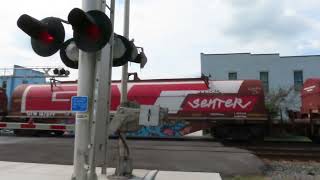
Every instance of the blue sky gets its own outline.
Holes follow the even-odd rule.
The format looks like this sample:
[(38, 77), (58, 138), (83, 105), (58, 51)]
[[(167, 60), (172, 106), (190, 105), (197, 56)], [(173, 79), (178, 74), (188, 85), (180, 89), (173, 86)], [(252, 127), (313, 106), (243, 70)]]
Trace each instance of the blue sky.
[[(263, 53), (279, 53), (283, 56), (292, 55), (320, 54), (320, 17), (319, 10), (320, 0), (200, 0), (131, 0), (131, 16), (130, 37), (135, 39), (136, 44), (144, 47), (149, 61), (144, 69), (140, 69), (138, 65), (131, 63), (128, 71), (139, 73), (143, 79), (152, 78), (200, 77), (200, 53), (225, 53), (240, 52)], [(29, 37), (16, 27), (16, 21), (21, 14), (25, 13), (40, 19), (50, 16), (55, 16), (66, 19), (69, 12), (73, 7), (81, 7), (81, 0), (30, 0), (26, 1), (5, 1), (0, 8), (0, 17), (3, 21), (1, 27), (5, 27), (0, 31), (0, 67), (11, 67), (15, 64), (26, 66), (63, 66), (58, 54), (47, 58), (38, 57), (31, 49)], [(123, 0), (117, 1), (115, 26), (117, 34), (123, 34)], [(121, 79), (121, 68), (113, 68), (113, 79)], [(66, 26), (67, 38), (71, 36), (71, 28)], [(77, 71), (72, 71), (71, 79), (77, 79)]]

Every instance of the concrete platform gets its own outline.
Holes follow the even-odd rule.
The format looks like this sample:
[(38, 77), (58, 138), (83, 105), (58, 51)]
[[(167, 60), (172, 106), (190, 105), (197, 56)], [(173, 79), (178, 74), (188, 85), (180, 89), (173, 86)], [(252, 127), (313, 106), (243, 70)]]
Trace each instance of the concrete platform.
[[(35, 180), (39, 179), (48, 180), (70, 180), (73, 170), (73, 166), (65, 165), (41, 164), (31, 163), (26, 163), (10, 162), (0, 161), (0, 175), (1, 179), (10, 180)], [(166, 180), (170, 179), (175, 180), (221, 180), (219, 173), (210, 173), (192, 172), (170, 171), (159, 171), (155, 179), (158, 180)], [(132, 180), (138, 180), (144, 177), (151, 170), (137, 169), (133, 173), (136, 177)], [(108, 178), (104, 175), (100, 175), (101, 169), (97, 167), (97, 173), (99, 177), (99, 180), (106, 179)], [(107, 176), (114, 174), (114, 168), (108, 168), (107, 172)]]

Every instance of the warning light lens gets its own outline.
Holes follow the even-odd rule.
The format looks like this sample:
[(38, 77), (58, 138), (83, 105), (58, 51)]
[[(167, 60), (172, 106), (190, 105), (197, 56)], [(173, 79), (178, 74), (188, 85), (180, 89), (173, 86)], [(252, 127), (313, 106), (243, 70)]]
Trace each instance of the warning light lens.
[(49, 44), (53, 42), (54, 41), (54, 37), (47, 32), (41, 32), (40, 35), (40, 37), (39, 37), (41, 41), (47, 44)]
[(86, 33), (87, 33), (89, 38), (95, 41), (98, 41), (100, 39), (101, 35), (101, 31), (98, 26), (94, 25), (90, 25), (87, 29)]

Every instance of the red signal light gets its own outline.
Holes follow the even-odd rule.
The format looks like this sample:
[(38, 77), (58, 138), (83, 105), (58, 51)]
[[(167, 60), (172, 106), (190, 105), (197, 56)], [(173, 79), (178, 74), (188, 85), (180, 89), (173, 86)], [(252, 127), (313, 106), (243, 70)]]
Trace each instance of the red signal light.
[(75, 43), (79, 49), (88, 52), (95, 52), (100, 50), (109, 42), (111, 35), (113, 31), (112, 25), (110, 20), (106, 14), (100, 11), (96, 10), (85, 12), (79, 8), (75, 8), (71, 10), (68, 16), (68, 22), (72, 25), (73, 31), (73, 36)]
[(95, 25), (91, 25), (86, 29), (86, 34), (87, 32), (88, 36), (91, 40), (98, 41), (100, 39), (101, 35), (101, 31), (99, 27)]
[(54, 41), (54, 37), (47, 32), (41, 32), (39, 36), (39, 39), (46, 44), (49, 44), (53, 42)]

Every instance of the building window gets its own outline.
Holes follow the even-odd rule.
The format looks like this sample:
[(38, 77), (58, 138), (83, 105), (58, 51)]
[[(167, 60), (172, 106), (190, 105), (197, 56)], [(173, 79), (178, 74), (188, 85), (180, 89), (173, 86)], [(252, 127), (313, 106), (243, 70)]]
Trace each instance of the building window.
[(2, 84), (2, 88), (6, 89), (7, 85), (7, 81), (3, 81)]
[(294, 71), (294, 87), (296, 91), (298, 91), (302, 88), (303, 84), (303, 71), (299, 70), (300, 71)]
[(229, 80), (237, 80), (237, 72), (229, 72), (228, 77)]
[(22, 80), (22, 84), (28, 84), (28, 80), (24, 80), (26, 79)]
[(269, 79), (268, 72), (260, 72), (260, 79), (263, 85), (263, 88), (265, 92), (268, 92), (269, 90)]

